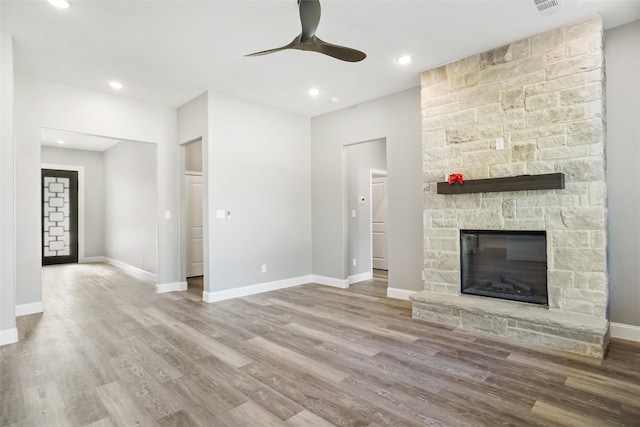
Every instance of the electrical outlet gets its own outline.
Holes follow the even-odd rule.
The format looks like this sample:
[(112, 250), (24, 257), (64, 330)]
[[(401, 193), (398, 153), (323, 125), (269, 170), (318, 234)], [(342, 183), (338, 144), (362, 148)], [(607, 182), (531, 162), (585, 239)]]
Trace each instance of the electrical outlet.
[(357, 265), (357, 260), (354, 258), (352, 261), (352, 266), (356, 267), (355, 266)]
[(267, 265), (265, 264), (264, 263), (261, 267), (261, 271), (262, 273), (266, 273), (267, 271)]

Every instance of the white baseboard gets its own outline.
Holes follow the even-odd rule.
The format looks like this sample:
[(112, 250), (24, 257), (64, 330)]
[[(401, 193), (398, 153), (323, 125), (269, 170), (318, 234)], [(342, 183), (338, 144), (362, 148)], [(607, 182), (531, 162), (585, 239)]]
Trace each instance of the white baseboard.
[(350, 284), (357, 283), (363, 281), (370, 280), (374, 277), (372, 272), (364, 272), (366, 273), (362, 273), (351, 276), (348, 277), (348, 283)]
[(231, 289), (211, 292), (203, 291), (203, 301), (211, 303), (235, 298), (257, 294), (270, 291), (292, 287), (310, 283), (312, 281), (310, 276), (302, 276), (298, 277), (252, 285)]
[(77, 263), (93, 263), (106, 262), (106, 257), (102, 256), (96, 256), (92, 257), (84, 257), (79, 259)]
[(640, 342), (640, 326), (630, 325), (612, 322), (610, 324), (610, 331), (611, 337), (618, 338), (638, 342)]
[(405, 300), (409, 300), (409, 296), (419, 291), (415, 291), (396, 288), (390, 288), (390, 286), (387, 290), (387, 297)]
[(104, 257), (104, 261), (138, 276), (142, 277), (148, 280), (155, 282), (156, 280), (156, 275), (136, 267), (130, 265), (118, 260), (113, 259), (108, 257)]
[(311, 281), (318, 284), (335, 287), (345, 289), (349, 287), (349, 279), (340, 279), (323, 276), (313, 275), (311, 277)]
[(18, 342), (18, 333), (17, 328), (11, 328), (13, 329), (0, 330), (0, 346), (6, 345)]
[(24, 304), (16, 305), (15, 310), (15, 315), (20, 316), (29, 315), (44, 312), (44, 306), (42, 300), (37, 302)]
[(185, 281), (183, 282), (178, 282), (158, 284), (155, 285), (155, 293), (164, 293), (178, 291), (183, 291), (187, 290), (187, 282)]

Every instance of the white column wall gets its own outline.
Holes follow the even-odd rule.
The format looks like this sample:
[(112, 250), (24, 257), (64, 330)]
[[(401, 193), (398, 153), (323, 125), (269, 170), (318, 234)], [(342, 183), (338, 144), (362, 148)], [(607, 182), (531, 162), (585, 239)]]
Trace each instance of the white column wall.
[(0, 345), (7, 344), (17, 341), (17, 332), (15, 328), (15, 263), (14, 240), (14, 146), (13, 105), (14, 101), (13, 42), (12, 37), (5, 33), (0, 33), (0, 176)]

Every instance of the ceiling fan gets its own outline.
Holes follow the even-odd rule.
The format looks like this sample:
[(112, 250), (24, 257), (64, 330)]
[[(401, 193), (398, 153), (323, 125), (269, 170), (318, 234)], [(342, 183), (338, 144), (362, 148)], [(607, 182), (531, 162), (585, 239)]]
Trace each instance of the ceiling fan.
[(285, 46), (249, 54), (244, 56), (257, 56), (274, 53), (282, 50), (293, 49), (318, 52), (335, 58), (343, 61), (352, 62), (359, 62), (366, 58), (366, 54), (358, 50), (325, 42), (315, 35), (320, 19), (321, 13), (321, 9), (319, 0), (298, 0), (299, 11), (302, 28), (301, 33), (291, 42)]

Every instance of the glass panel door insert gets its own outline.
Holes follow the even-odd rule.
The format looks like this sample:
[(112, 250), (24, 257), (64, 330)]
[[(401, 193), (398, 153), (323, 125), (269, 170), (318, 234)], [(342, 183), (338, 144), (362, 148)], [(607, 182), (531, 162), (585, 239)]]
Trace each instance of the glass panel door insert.
[(73, 263), (78, 263), (78, 171), (42, 169), (42, 265)]

